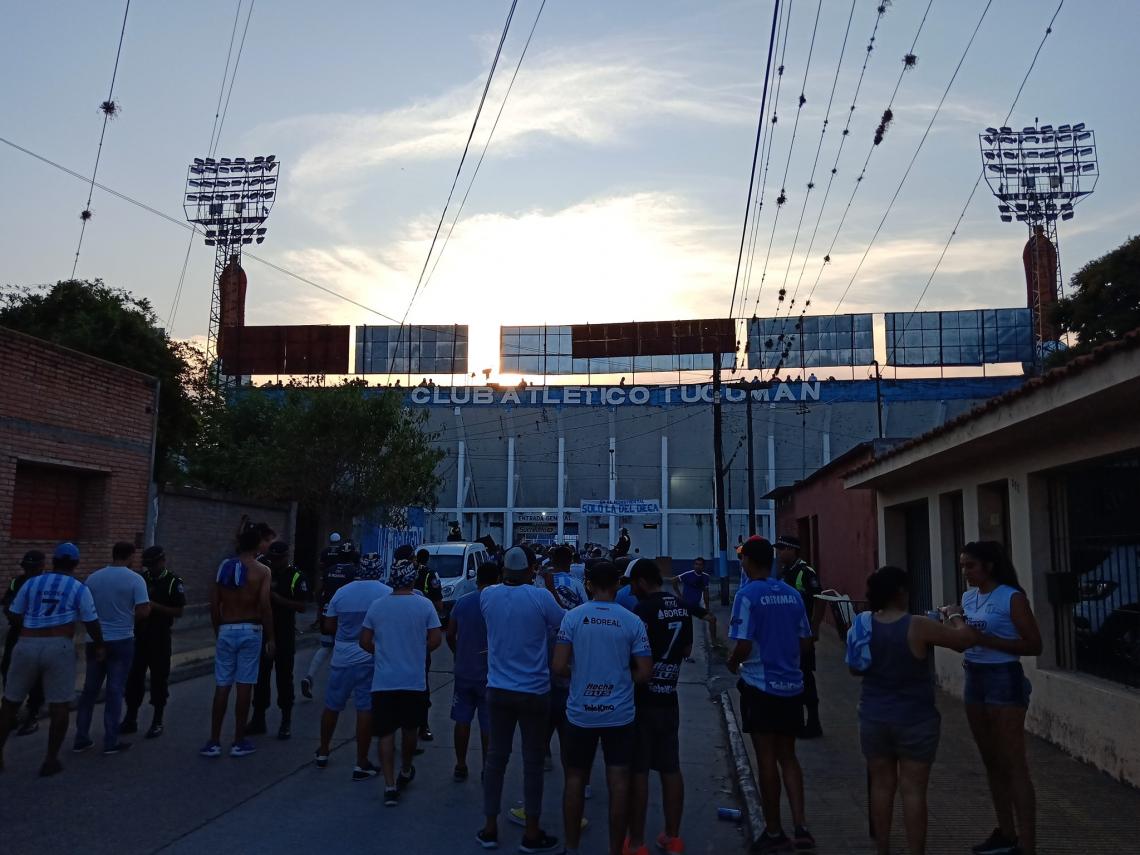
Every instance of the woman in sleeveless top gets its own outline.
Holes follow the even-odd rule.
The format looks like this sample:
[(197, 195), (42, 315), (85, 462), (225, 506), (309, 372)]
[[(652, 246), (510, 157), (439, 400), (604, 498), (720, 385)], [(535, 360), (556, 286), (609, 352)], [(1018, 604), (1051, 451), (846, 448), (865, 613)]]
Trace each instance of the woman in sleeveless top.
[(959, 562), (968, 586), (960, 607), (945, 608), (946, 614), (963, 614), (966, 621), (981, 634), (978, 643), (964, 653), (965, 684), (964, 697), (968, 722), (984, 763), (998, 824), (988, 839), (972, 849), (978, 855), (1006, 855), (1010, 853), (1035, 854), (1035, 795), (1026, 760), (1024, 725), (1031, 688), (1019, 661), (1021, 656), (1038, 656), (1042, 650), (1041, 635), (1027, 597), (1018, 582), (1016, 572), (1000, 542), (982, 541), (965, 544)]
[(867, 598), (873, 610), (870, 641), (871, 664), (867, 670), (855, 672), (863, 677), (859, 713), (861, 746), (870, 770), (872, 825), (879, 855), (889, 853), (890, 832), (896, 788), (901, 790), (908, 850), (915, 855), (924, 854), (927, 823), (926, 795), (929, 776), (939, 741), (940, 723), (932, 677), (932, 647), (940, 646), (962, 651), (975, 644), (980, 635), (959, 618), (943, 624), (928, 618), (909, 614), (909, 576), (902, 568), (885, 566), (868, 578)]

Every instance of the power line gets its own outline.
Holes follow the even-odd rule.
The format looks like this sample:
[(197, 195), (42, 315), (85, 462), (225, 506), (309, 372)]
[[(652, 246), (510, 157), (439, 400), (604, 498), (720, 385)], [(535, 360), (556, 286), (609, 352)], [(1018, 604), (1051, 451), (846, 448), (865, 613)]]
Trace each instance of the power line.
[(400, 332), (397, 337), (397, 343), (389, 364), (389, 377), (402, 336), (403, 327), (423, 284), (425, 275), (457, 185), (464, 164), (503, 49), (517, 5), (518, 0), (512, 1), (476, 111), (465, 145), (442, 212), (436, 227), (420, 274), (400, 324)]
[[(984, 168), (976, 180), (954, 224), (935, 264), (913, 308), (907, 317), (902, 333), (904, 337), (911, 322), (923, 301), (967, 213), (969, 207), (984, 177)], [(1053, 33), (1053, 26), (1064, 4), (1064, 0), (1060, 1), (1048, 23), (1016, 92), (1010, 107), (1002, 123), (1003, 127), (1009, 122), (1029, 78), (1035, 68), (1038, 59), (1048, 38)], [(899, 337), (896, 333), (886, 360), (887, 365), (891, 363), (897, 347)]]
[(109, 120), (117, 113), (118, 109), (113, 99), (114, 87), (116, 81), (131, 0), (127, 0), (124, 13), (107, 99), (102, 103), (103, 121), (89, 187), (89, 192), (85, 206), (81, 214), (81, 230), (73, 263), (71, 278), (75, 278), (78, 262), (87, 224), (92, 215), (90, 208), (106, 130)]
[(732, 318), (738, 288), (745, 244), (752, 204), (752, 196), (756, 181), (756, 172), (766, 118), (766, 102), (780, 10), (780, 1), (776, 0), (774, 4), (772, 23), (765, 69), (765, 74), (755, 142), (750, 174), (750, 179), (746, 203), (732, 293), (728, 317)]
[(504, 110), (546, 4), (546, 0), (542, 0), (520, 55), (498, 111), (473, 172), (466, 190), (430, 271), (423, 285), (423, 290), (427, 288), (438, 266), (452, 234), (459, 220)]
[(918, 157), (962, 66), (994, 0), (988, 0), (966, 46), (918, 144), (880, 221), (874, 232), (868, 245), (840, 298), (832, 314), (836, 314), (848, 294), (896, 201)]

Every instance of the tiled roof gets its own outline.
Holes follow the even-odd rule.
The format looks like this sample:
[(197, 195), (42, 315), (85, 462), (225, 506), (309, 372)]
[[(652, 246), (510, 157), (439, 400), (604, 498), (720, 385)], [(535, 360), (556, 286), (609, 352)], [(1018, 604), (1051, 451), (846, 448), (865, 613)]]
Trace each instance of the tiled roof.
[(962, 425), (1009, 404), (1014, 401), (1031, 396), (1043, 388), (1065, 382), (1120, 353), (1140, 348), (1140, 328), (1136, 328), (1118, 339), (1099, 346), (1088, 353), (1077, 357), (1063, 365), (1029, 379), (1021, 386), (983, 402), (970, 410), (920, 435), (891, 448), (846, 473), (848, 477), (864, 472), (881, 463), (934, 438), (950, 432)]

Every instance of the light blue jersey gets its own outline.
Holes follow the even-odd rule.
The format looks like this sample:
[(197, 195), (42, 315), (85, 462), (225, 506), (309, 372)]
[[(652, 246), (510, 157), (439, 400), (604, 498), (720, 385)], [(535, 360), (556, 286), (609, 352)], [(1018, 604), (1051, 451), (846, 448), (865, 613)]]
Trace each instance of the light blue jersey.
[(623, 726), (633, 721), (635, 713), (631, 657), (652, 657), (645, 626), (636, 614), (613, 602), (591, 601), (568, 612), (564, 618), (557, 639), (557, 644), (572, 646), (570, 693), (566, 710), (567, 719), (576, 726), (589, 728)]
[(358, 643), (366, 614), (374, 601), (391, 594), (392, 589), (384, 583), (374, 580), (358, 580), (349, 583), (336, 591), (326, 608), (325, 616), (338, 619), (331, 665), (335, 667), (344, 667), (372, 662), (372, 658)]
[(751, 581), (736, 593), (728, 635), (731, 639), (753, 642), (749, 657), (740, 666), (740, 676), (748, 684), (765, 693), (786, 697), (793, 697), (802, 693), (804, 686), (800, 665), (800, 639), (813, 636), (801, 595), (795, 589), (776, 578)]

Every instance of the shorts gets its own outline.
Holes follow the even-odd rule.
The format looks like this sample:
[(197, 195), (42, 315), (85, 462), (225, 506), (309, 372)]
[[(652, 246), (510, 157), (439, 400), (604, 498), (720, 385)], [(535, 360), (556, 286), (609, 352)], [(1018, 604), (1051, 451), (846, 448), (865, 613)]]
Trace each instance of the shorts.
[(584, 728), (567, 721), (560, 735), (563, 763), (568, 768), (588, 771), (592, 768), (598, 743), (601, 742), (606, 767), (630, 767), (633, 757), (634, 723), (618, 726)]
[(1007, 706), (1027, 708), (1032, 690), (1031, 682), (1025, 676), (1021, 662), (994, 663), (977, 663), (964, 661), (965, 677), (964, 702), (969, 705)]
[(427, 711), (427, 693), (421, 690), (394, 690), (371, 692), (374, 736), (385, 737), (393, 734), (398, 730), (414, 730), (419, 728), (425, 719)]
[(325, 707), (338, 713), (344, 710), (350, 694), (353, 700), (353, 705), (358, 713), (371, 713), (372, 708), (371, 685), (374, 674), (374, 664), (371, 661), (344, 666), (332, 666), (330, 670), (325, 699)]
[(566, 708), (569, 696), (569, 685), (560, 685), (552, 681), (550, 696), (549, 720), (551, 733), (561, 732), (566, 722)]
[(490, 713), (486, 693), (486, 684), (474, 684), (455, 681), (451, 710), (451, 719), (457, 723), (470, 725), (478, 713), (479, 726), (482, 733), (489, 733), (490, 727)]
[(3, 695), (6, 700), (18, 704), (22, 703), (29, 694), (38, 679), (42, 677), (44, 697), (48, 704), (70, 703), (75, 697), (76, 657), (74, 642), (71, 637), (19, 637), (13, 652)]
[(255, 685), (258, 681), (263, 635), (261, 626), (252, 623), (221, 624), (217, 637), (215, 661), (215, 679), (218, 687), (229, 687), (235, 683)]
[(654, 704), (644, 703), (638, 707), (635, 722), (634, 747), (632, 765), (634, 772), (644, 774), (651, 770), (666, 774), (676, 773), (680, 770), (679, 753), (679, 708), (677, 704)]
[(741, 727), (744, 733), (771, 734), (789, 736), (797, 736), (803, 728), (802, 694), (789, 697), (775, 695), (764, 692), (740, 680), (738, 684), (740, 699)]
[(898, 724), (860, 719), (860, 741), (862, 752), (868, 759), (874, 757), (886, 757), (910, 760), (930, 764), (935, 761), (940, 735), (940, 716), (935, 717), (913, 724)]

